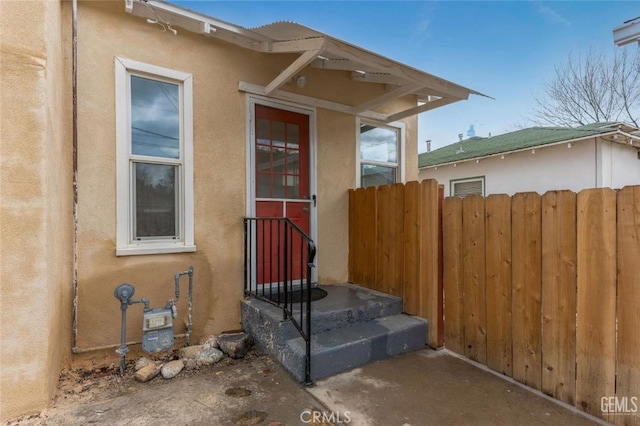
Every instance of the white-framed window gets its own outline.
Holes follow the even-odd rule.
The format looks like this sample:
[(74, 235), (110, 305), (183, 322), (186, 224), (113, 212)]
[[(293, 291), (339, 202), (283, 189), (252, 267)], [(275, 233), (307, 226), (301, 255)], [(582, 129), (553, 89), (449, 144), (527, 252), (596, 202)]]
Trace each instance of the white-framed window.
[(193, 139), (192, 76), (186, 73), (117, 57), (115, 63), (117, 208), (116, 213), (116, 256), (195, 251), (193, 209)]
[(485, 192), (485, 179), (484, 175), (479, 177), (476, 177), (460, 179), (450, 180), (450, 192), (451, 196), (455, 196), (463, 198), (468, 195), (478, 194), (484, 196)]
[(357, 122), (357, 164), (356, 179), (358, 187), (365, 187), (391, 184), (404, 181), (404, 167), (405, 127), (404, 123), (383, 124), (359, 118)]

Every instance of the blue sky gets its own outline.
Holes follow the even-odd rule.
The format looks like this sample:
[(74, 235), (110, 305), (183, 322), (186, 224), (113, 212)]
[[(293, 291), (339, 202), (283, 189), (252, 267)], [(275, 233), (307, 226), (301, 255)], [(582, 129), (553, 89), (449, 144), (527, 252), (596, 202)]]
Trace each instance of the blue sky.
[[(542, 92), (544, 81), (552, 78), (555, 65), (564, 62), (570, 54), (578, 55), (592, 49), (612, 54), (616, 48), (613, 43), (612, 29), (628, 20), (640, 16), (640, 1), (448, 1), (171, 1), (184, 7), (248, 28), (283, 20), (294, 21), (486, 94), (496, 99), (472, 96), (467, 100), (419, 115), (419, 152), (425, 151), (427, 138), (432, 140), (432, 150), (457, 141), (459, 132), (466, 136), (472, 124), (477, 136), (495, 135), (515, 130), (517, 124), (526, 124), (533, 105), (533, 96)], [(623, 49), (638, 49), (637, 45), (629, 45)]]

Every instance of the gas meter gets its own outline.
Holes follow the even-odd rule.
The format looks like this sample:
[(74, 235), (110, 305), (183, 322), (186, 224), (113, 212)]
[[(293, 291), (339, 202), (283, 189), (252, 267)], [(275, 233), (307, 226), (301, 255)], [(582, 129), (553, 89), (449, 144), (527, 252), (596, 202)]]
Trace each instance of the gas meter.
[(177, 304), (180, 292), (179, 287), (181, 275), (189, 275), (189, 298), (185, 338), (188, 346), (192, 328), (193, 282), (193, 266), (186, 270), (174, 274), (175, 290), (175, 297), (167, 301), (165, 308), (150, 308), (148, 298), (132, 299), (135, 289), (132, 285), (125, 283), (119, 285), (114, 292), (114, 296), (121, 302), (121, 345), (116, 351), (120, 356), (121, 364), (120, 371), (124, 375), (125, 365), (125, 356), (129, 349), (126, 343), (126, 313), (129, 305), (140, 303), (144, 304), (142, 331), (142, 348), (144, 352), (151, 353), (161, 352), (170, 348), (174, 342), (173, 319), (177, 317)]
[(174, 341), (172, 318), (173, 313), (171, 309), (159, 308), (155, 308), (148, 311), (143, 312), (143, 325), (142, 348), (144, 352), (151, 353), (159, 352), (168, 349), (173, 345)]

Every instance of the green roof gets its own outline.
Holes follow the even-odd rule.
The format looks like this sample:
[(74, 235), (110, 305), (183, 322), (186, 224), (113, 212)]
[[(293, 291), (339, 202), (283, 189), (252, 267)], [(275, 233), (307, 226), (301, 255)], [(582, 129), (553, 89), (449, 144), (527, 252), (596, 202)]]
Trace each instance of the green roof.
[(622, 123), (610, 122), (604, 123), (595, 123), (573, 128), (569, 127), (533, 127), (487, 138), (479, 137), (473, 137), (438, 149), (430, 152), (419, 154), (418, 167), (421, 168), (456, 162), (525, 149), (561, 142), (585, 138), (617, 131)]

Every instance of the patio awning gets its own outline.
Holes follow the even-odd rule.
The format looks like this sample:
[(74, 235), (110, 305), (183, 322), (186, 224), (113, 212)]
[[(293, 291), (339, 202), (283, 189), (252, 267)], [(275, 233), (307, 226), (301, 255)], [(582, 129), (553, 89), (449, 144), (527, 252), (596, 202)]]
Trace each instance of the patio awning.
[[(288, 100), (387, 122), (392, 122), (462, 100), (467, 100), (470, 94), (486, 96), (478, 92), (369, 51), (326, 34), (293, 22), (278, 22), (257, 28), (247, 29), (162, 1), (125, 0), (126, 10), (134, 15), (144, 18), (151, 23), (159, 23), (171, 31), (178, 27), (229, 42), (244, 48), (260, 52), (275, 54), (300, 54), (296, 59), (265, 86), (239, 81), (239, 90), (283, 100)], [(363, 82), (385, 85), (385, 92), (357, 105), (348, 105), (330, 100), (307, 96), (283, 90), (282, 86), (300, 74), (307, 67), (331, 71), (350, 72), (351, 80), (356, 84)], [(416, 95), (417, 106), (388, 114), (373, 111), (375, 107), (406, 95)]]

